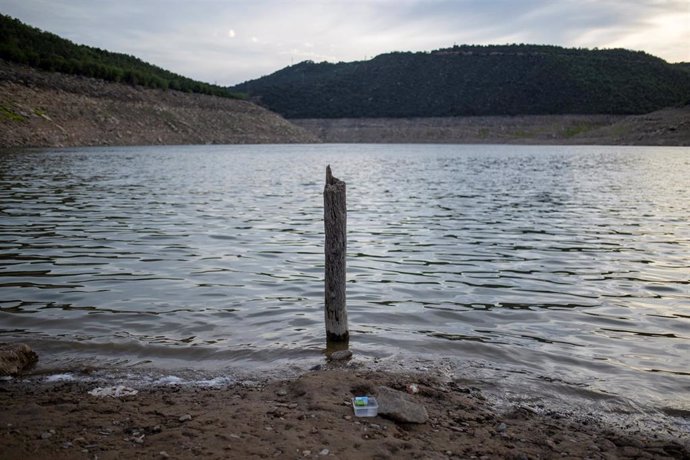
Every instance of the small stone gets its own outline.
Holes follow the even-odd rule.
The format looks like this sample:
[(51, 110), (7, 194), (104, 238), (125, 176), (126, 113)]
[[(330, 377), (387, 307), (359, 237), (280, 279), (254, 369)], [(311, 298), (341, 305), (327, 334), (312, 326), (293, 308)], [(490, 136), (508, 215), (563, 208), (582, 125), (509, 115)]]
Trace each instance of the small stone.
[(348, 415), (346, 415), (345, 414), (344, 419), (350, 421), (348, 420), (352, 420), (352, 416)]
[(190, 421), (192, 420), (192, 416), (190, 414), (186, 414), (181, 416), (180, 416), (178, 420), (181, 422), (185, 422)]
[(49, 432), (44, 432), (40, 435), (41, 439), (47, 439), (51, 438), (53, 434)]
[(63, 449), (68, 449), (72, 447), (73, 447), (73, 443), (68, 441), (67, 441), (62, 444)]
[(311, 451), (309, 450), (303, 450), (302, 452), (303, 456), (309, 456), (311, 455)]
[(325, 456), (329, 455), (330, 452), (329, 449), (323, 448), (319, 453), (320, 456)]
[(496, 427), (496, 431), (500, 433), (504, 432), (507, 430), (507, 426), (505, 423), (501, 423)]
[(428, 414), (424, 406), (411, 400), (407, 394), (381, 385), (378, 389), (378, 414), (385, 416), (393, 420), (405, 423), (425, 423), (428, 419)]
[(285, 396), (289, 393), (284, 389), (280, 389), (277, 393), (278, 396)]
[(38, 356), (28, 345), (19, 343), (19, 344), (0, 343), (0, 376), (15, 376), (38, 361)]
[(165, 451), (160, 451), (159, 454), (160, 457), (164, 458), (168, 458), (170, 457), (168, 453)]
[(273, 431), (273, 427), (269, 426), (266, 426), (265, 429), (267, 431)]
[(342, 350), (334, 352), (330, 355), (330, 360), (335, 361), (339, 361), (346, 360), (352, 357), (352, 351), (350, 350)]

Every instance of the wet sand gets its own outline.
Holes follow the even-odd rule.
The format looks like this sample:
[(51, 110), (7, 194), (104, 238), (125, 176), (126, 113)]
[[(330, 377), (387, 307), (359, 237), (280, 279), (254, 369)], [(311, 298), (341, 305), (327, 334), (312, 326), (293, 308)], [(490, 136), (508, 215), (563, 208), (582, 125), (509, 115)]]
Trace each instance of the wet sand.
[[(376, 371), (350, 365), (319, 368), (293, 379), (238, 383), (222, 388), (181, 387), (172, 385), (143, 388), (135, 395), (119, 398), (90, 396), (96, 384), (86, 381), (31, 384), (20, 380), (0, 382), (0, 459), (18, 459), (219, 458), (283, 458), (394, 459), (403, 458), (452, 459), (643, 458), (690, 458), (690, 447), (685, 441), (665, 438), (660, 434), (644, 434), (609, 426), (593, 417), (573, 419), (561, 414), (520, 406), (501, 412), (491, 406), (479, 390), (466, 382), (445, 380), (434, 376)], [(353, 395), (372, 394), (380, 384), (403, 391), (412, 383), (418, 384), (419, 392), (409, 396), (426, 407), (430, 420), (422, 424), (399, 423), (382, 417), (362, 418), (354, 416), (350, 401)]]

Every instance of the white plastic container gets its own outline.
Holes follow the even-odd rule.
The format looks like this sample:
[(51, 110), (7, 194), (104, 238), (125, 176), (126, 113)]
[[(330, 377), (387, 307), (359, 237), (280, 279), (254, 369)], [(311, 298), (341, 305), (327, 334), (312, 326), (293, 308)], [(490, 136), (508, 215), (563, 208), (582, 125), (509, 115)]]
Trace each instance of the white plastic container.
[(360, 417), (373, 417), (377, 416), (378, 410), (378, 403), (374, 397), (366, 397), (366, 405), (357, 405), (356, 401), (358, 398), (352, 398), (352, 404), (354, 411), (355, 416)]

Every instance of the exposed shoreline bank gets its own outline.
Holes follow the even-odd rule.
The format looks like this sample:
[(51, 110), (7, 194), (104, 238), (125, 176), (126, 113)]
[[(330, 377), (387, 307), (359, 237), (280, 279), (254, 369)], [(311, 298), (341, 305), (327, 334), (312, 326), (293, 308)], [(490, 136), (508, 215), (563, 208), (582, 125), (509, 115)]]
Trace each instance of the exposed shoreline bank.
[[(524, 405), (498, 409), (471, 382), (446, 378), (434, 372), (387, 372), (369, 369), (355, 362), (322, 366), (293, 378), (266, 380), (244, 380), (213, 388), (192, 387), (170, 384), (140, 388), (136, 395), (121, 398), (97, 397), (88, 394), (97, 384), (87, 381), (55, 381), (43, 383), (24, 383), (20, 380), (0, 382), (0, 399), (5, 409), (0, 417), (0, 445), (7, 458), (95, 458), (103, 459), (128, 457), (157, 458), (344, 458), (505, 458), (686, 458), (690, 453), (687, 441), (670, 439), (662, 433), (648, 434), (632, 426), (614, 427), (592, 416), (553, 412), (547, 408)], [(403, 391), (411, 382), (418, 386), (419, 392), (408, 397), (427, 408), (429, 419), (423, 424), (397, 422), (385, 417), (355, 418), (349, 400), (354, 394), (375, 394), (380, 385)]]
[(290, 119), (293, 123), (304, 128), (326, 143), (437, 143), (555, 145), (637, 145), (690, 146), (690, 106), (666, 109), (648, 114), (631, 116), (617, 115), (540, 115), (518, 116), (490, 116), (435, 118), (406, 118), (402, 119), (382, 118), (341, 119)]
[(166, 91), (106, 82), (97, 79), (40, 71), (0, 60), (0, 147), (64, 147), (97, 146), (213, 144), (271, 143), (305, 143), (318, 141), (315, 137), (276, 114), (247, 101), (173, 91)]

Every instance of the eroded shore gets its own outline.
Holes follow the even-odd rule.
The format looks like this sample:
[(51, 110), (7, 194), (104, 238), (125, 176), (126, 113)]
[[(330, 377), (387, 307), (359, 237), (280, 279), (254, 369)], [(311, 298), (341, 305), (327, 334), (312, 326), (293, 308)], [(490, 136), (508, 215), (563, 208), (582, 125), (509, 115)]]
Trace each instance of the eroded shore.
[[(470, 382), (444, 378), (432, 372), (418, 373), (386, 372), (351, 363), (320, 366), (295, 378), (263, 380), (243, 380), (214, 387), (176, 385), (173, 379), (166, 384), (142, 387), (135, 395), (118, 398), (91, 396), (95, 383), (88, 380), (46, 380), (42, 382), (15, 380), (0, 382), (0, 398), (3, 408), (0, 418), (0, 449), (3, 458), (109, 459), (124, 458), (333, 458), (346, 459), (377, 458), (423, 458), (427, 459), (500, 458), (528, 459), (547, 458), (688, 458), (690, 451), (687, 440), (670, 438), (667, 433), (654, 433), (612, 426), (593, 415), (575, 415), (524, 405), (498, 409)], [(405, 391), (412, 382), (420, 390), (408, 397), (427, 408), (429, 419), (421, 424), (397, 422), (385, 417), (360, 418), (354, 416), (350, 401), (352, 395), (375, 394), (379, 385)]]

